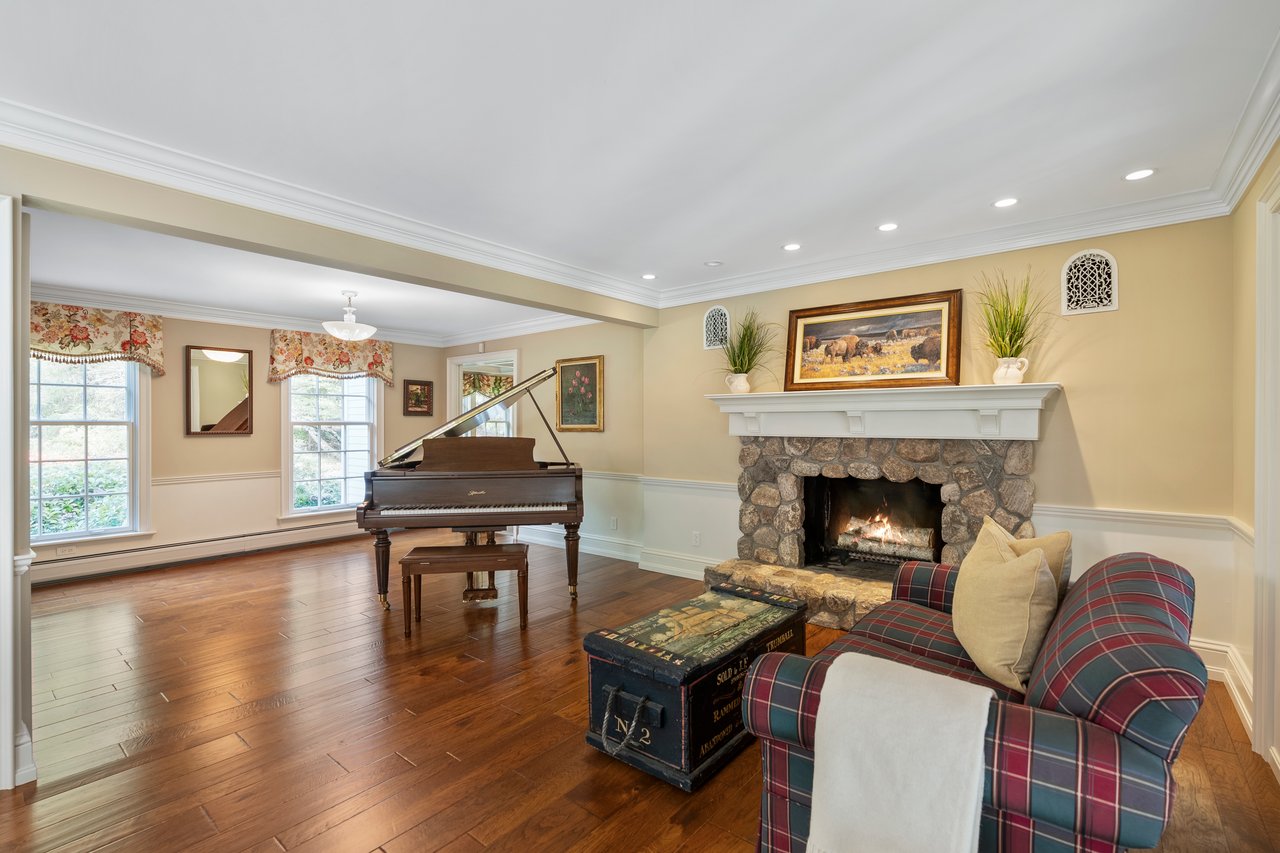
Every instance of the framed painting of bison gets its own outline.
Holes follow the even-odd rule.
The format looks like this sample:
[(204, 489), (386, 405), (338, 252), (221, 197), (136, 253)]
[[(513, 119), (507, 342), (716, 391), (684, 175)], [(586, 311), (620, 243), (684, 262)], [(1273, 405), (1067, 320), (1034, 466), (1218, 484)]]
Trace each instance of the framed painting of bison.
[(828, 306), (791, 310), (789, 318), (785, 390), (837, 390), (959, 384), (959, 367), (962, 291), (954, 290)]

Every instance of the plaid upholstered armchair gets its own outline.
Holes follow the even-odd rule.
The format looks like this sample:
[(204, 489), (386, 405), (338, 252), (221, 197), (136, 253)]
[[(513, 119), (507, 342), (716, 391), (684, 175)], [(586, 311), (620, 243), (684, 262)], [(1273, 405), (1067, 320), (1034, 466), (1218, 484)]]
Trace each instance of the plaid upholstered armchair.
[(748, 729), (762, 739), (763, 781), (759, 850), (802, 853), (809, 831), (815, 720), (827, 667), (842, 652), (861, 652), (988, 686), (995, 692), (986, 729), (986, 763), (980, 849), (1011, 853), (1026, 851), (1107, 851), (1155, 846), (1171, 814), (1174, 789), (1171, 766), (1203, 701), (1207, 675), (1202, 661), (1188, 646), (1194, 602), (1194, 580), (1184, 568), (1150, 555), (1133, 553), (1111, 557), (1095, 565), (1071, 585), (1036, 660), (1025, 697), (984, 677), (961, 647), (951, 627), (950, 608), (958, 567), (909, 562), (897, 573), (892, 601), (872, 611), (847, 634), (813, 658), (771, 652), (756, 660), (744, 684), (744, 715)]

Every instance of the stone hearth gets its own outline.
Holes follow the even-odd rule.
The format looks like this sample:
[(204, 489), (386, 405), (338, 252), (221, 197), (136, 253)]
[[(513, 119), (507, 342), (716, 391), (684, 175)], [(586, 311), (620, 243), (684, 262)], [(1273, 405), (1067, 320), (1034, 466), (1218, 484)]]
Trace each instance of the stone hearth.
[(890, 599), (895, 568), (889, 567), (864, 569), (855, 574), (812, 569), (789, 568), (740, 559), (727, 561), (704, 570), (704, 584), (709, 589), (717, 583), (728, 582), (745, 587), (804, 600), (809, 604), (805, 622), (819, 626), (847, 631), (869, 611)]
[(802, 478), (820, 475), (830, 478), (851, 477), (905, 482), (914, 478), (941, 486), (943, 562), (959, 562), (971, 547), (987, 514), (1019, 538), (1033, 538), (1034, 485), (1030, 477), (1035, 456), (1032, 441), (994, 439), (846, 438), (817, 438), (743, 436), (739, 459), (741, 470), (738, 484), (741, 501), (738, 559), (788, 568), (801, 568), (804, 558), (804, 514)]

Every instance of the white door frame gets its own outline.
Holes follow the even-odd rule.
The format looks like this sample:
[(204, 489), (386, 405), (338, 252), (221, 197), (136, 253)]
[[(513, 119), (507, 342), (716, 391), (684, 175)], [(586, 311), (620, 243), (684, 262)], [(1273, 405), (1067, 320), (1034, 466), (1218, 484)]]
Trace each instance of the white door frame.
[(0, 195), (0, 281), (0, 328), (12, 330), (10, 345), (0, 347), (0, 377), (9, 378), (13, 391), (0, 397), (0, 481), (9, 487), (0, 486), (0, 789), (10, 789), (36, 778), (31, 736), (32, 708), (30, 653), (30, 579), (28, 571), (34, 556), (26, 546), (26, 532), (19, 529), (19, 521), (25, 521), (26, 512), (17, 512), (18, 493), (26, 491), (25, 452), (25, 432), (19, 432), (17, 418), (26, 416), (26, 360), (18, 356), (27, 349), (27, 323), (17, 321), (26, 314), (27, 288), (23, 285), (25, 259), (20, 199)]
[(1254, 710), (1253, 747), (1270, 762), (1273, 771), (1280, 775), (1280, 655), (1277, 621), (1280, 616), (1280, 492), (1280, 362), (1280, 173), (1266, 185), (1257, 206), (1255, 445), (1254, 564), (1255, 593), (1254, 652)]
[[(461, 414), (460, 406), (462, 365), (478, 361), (498, 360), (509, 358), (513, 365), (513, 382), (518, 383), (520, 379), (519, 350), (509, 350), (478, 353), (449, 357), (446, 361), (447, 387), (446, 408), (447, 418), (451, 419)], [(511, 413), (513, 435), (518, 435), (517, 411), (513, 406)]]

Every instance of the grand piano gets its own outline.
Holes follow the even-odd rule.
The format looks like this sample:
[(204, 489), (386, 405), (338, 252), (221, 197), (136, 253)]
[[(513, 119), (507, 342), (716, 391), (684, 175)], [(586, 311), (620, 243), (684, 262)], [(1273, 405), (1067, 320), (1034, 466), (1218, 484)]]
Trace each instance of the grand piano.
[[(475, 543), (477, 534), (511, 525), (564, 524), (569, 596), (577, 597), (578, 531), (583, 518), (582, 469), (570, 461), (530, 391), (557, 373), (553, 366), (406, 444), (379, 461), (379, 468), (365, 473), (366, 496), (355, 512), (358, 526), (373, 533), (378, 597), (385, 610), (390, 608), (387, 598), (390, 554), (390, 528), (451, 528), (466, 533), (468, 543)], [(528, 394), (565, 461), (544, 463), (533, 459), (533, 438), (462, 437)], [(486, 598), (496, 594), (496, 590), (476, 590), (469, 580), (466, 598)]]

